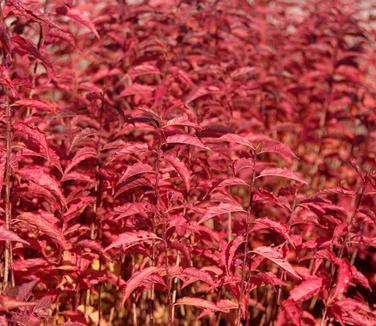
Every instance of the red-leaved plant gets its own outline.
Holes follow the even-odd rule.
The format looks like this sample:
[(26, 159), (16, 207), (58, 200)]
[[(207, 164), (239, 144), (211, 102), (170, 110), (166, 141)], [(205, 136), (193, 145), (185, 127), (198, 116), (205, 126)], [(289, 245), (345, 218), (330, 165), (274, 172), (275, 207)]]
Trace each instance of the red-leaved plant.
[(376, 90), (375, 5), (374, 1), (318, 0), (151, 0), (147, 1), (105, 0), (0, 0), (0, 124), (1, 260), (0, 325), (285, 325), (376, 325), (374, 302), (376, 259)]

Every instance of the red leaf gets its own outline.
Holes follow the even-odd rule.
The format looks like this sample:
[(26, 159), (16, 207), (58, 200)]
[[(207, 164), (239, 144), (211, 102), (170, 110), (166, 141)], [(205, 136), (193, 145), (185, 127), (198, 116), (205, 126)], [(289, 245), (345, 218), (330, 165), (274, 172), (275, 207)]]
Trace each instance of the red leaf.
[(189, 281), (184, 283), (182, 287), (182, 289), (188, 285), (189, 284), (198, 280), (205, 282), (213, 287), (217, 286), (215, 282), (209, 273), (205, 272), (193, 267), (190, 267), (183, 270), (182, 274), (189, 277)]
[(237, 178), (230, 178), (223, 180), (216, 186), (211, 190), (213, 191), (216, 189), (223, 187), (234, 186), (244, 186), (249, 187), (249, 186), (243, 179)]
[(148, 277), (152, 275), (160, 272), (163, 271), (163, 268), (153, 266), (144, 269), (138, 272), (134, 273), (123, 288), (122, 291), (123, 296), (122, 301), (122, 305), (123, 305), (135, 289), (141, 285), (144, 281), (148, 279)]
[(123, 246), (128, 246), (133, 245), (140, 242), (147, 241), (153, 239), (162, 239), (153, 233), (145, 231), (138, 231), (136, 232), (125, 232), (119, 235), (117, 239), (112, 244), (105, 248), (105, 252), (112, 248)]
[(18, 171), (21, 176), (26, 180), (37, 184), (44, 188), (53, 194), (56, 198), (60, 200), (61, 203), (65, 208), (66, 204), (65, 198), (60, 189), (59, 185), (54, 178), (53, 178), (48, 174), (44, 172), (43, 168), (34, 166), (35, 167), (26, 167)]
[(224, 310), (238, 309), (239, 307), (238, 303), (236, 303), (227, 299), (223, 299), (217, 302), (217, 307)]
[(33, 45), (30, 41), (18, 35), (12, 37), (12, 42), (16, 43), (21, 49), (30, 55), (43, 62), (43, 64), (50, 68), (52, 67), (50, 63), (47, 58), (44, 57), (40, 52), (38, 48)]
[(164, 159), (170, 163), (182, 179), (186, 189), (188, 193), (190, 189), (190, 180), (191, 176), (189, 170), (184, 163), (177, 158), (174, 157), (170, 155), (164, 155)]
[(293, 159), (297, 159), (297, 157), (293, 151), (286, 145), (281, 143), (273, 142), (265, 142), (267, 143), (263, 143), (260, 151), (258, 151), (258, 154), (269, 153), (275, 153), (281, 156), (290, 162)]
[(130, 86), (127, 86), (120, 94), (120, 96), (124, 97), (132, 95), (149, 96), (153, 93), (154, 89), (153, 87), (146, 85), (138, 84), (134, 84)]
[(243, 145), (253, 150), (255, 149), (251, 143), (244, 137), (240, 136), (236, 134), (230, 134), (230, 133), (220, 137), (219, 140), (227, 142), (234, 143), (238, 144)]
[(295, 272), (293, 268), (287, 260), (283, 258), (282, 254), (278, 251), (275, 249), (271, 247), (261, 246), (252, 251), (253, 252), (266, 258), (270, 260), (292, 275), (299, 279), (301, 279), (301, 277)]
[(11, 231), (6, 229), (4, 226), (1, 226), (0, 229), (0, 241), (12, 241), (24, 243), (24, 244), (28, 245), (30, 244), (26, 241), (20, 238), (18, 235)]
[(292, 240), (288, 234), (288, 230), (286, 226), (278, 222), (265, 217), (266, 218), (261, 218), (255, 219), (254, 224), (254, 228), (253, 226), (252, 231), (256, 231), (264, 228), (271, 229), (283, 236), (286, 239), (290, 242), (290, 244), (294, 245), (293, 241)]
[(306, 300), (310, 298), (319, 293), (322, 287), (323, 283), (321, 278), (320, 278), (313, 277), (306, 280), (305, 280), (298, 285), (293, 288), (290, 292), (290, 298), (296, 302), (301, 302)]
[(98, 39), (100, 38), (98, 33), (93, 22), (91, 21), (89, 17), (87, 17), (84, 15), (78, 10), (73, 8), (69, 8), (67, 7), (68, 11), (67, 9), (66, 15), (80, 24), (87, 27), (87, 28), (93, 32)]
[(241, 244), (245, 241), (244, 240), (243, 236), (238, 236), (238, 237), (228, 243), (225, 250), (225, 263), (226, 273), (229, 275), (233, 274), (232, 273), (232, 267), (234, 263), (234, 259), (236, 252)]
[(148, 173), (154, 173), (154, 171), (152, 167), (150, 165), (142, 163), (136, 163), (136, 164), (129, 166), (128, 167), (124, 174), (121, 177), (118, 182), (118, 184), (123, 182), (132, 177), (143, 174)]
[(118, 206), (114, 208), (114, 215), (117, 217), (113, 220), (124, 219), (133, 215), (139, 214), (145, 217), (147, 217), (146, 210), (146, 204), (144, 203), (139, 203), (135, 202), (137, 203), (126, 203), (121, 206)]
[(12, 310), (18, 308), (26, 307), (30, 307), (35, 306), (35, 303), (31, 302), (26, 302), (17, 300), (9, 296), (4, 295), (0, 295), (0, 311), (7, 311)]
[(85, 160), (91, 158), (95, 158), (97, 157), (97, 153), (95, 149), (88, 147), (82, 147), (84, 148), (80, 148), (76, 153), (74, 157), (65, 170), (64, 173), (65, 174), (69, 173), (73, 168)]
[(33, 258), (29, 259), (21, 259), (16, 261), (12, 264), (12, 268), (16, 271), (26, 271), (30, 269), (37, 268), (47, 267), (49, 264), (49, 263), (46, 259), (42, 258)]
[(178, 299), (175, 304), (176, 305), (189, 305), (197, 307), (201, 309), (207, 309), (211, 311), (218, 312), (224, 312), (224, 309), (220, 308), (215, 304), (207, 300), (201, 299), (202, 298), (190, 297), (185, 297)]
[(208, 89), (203, 87), (199, 87), (191, 91), (186, 98), (185, 103), (188, 104), (199, 98), (203, 96), (209, 95), (212, 92)]
[(282, 306), (285, 311), (290, 318), (292, 322), (293, 322), (295, 326), (300, 326), (301, 324), (301, 318), (303, 314), (303, 312), (299, 306), (293, 301), (289, 299), (282, 302)]
[(268, 169), (264, 169), (257, 177), (257, 178), (270, 176), (274, 176), (281, 177), (293, 180), (299, 182), (303, 184), (307, 184), (307, 182), (300, 177), (295, 173), (287, 169), (283, 168), (266, 168)]
[(133, 79), (134, 79), (140, 76), (154, 74), (159, 74), (161, 73), (159, 69), (153, 65), (148, 63), (144, 63), (142, 64), (137, 66), (131, 67), (128, 73), (131, 77)]
[(330, 307), (336, 308), (338, 307), (341, 313), (338, 317), (335, 316), (337, 319), (340, 318), (345, 322), (351, 325), (368, 326), (374, 326), (376, 323), (376, 313), (369, 308), (368, 304), (355, 300), (351, 298), (342, 297), (341, 299), (337, 300), (333, 306)]
[(218, 206), (208, 207), (204, 215), (200, 220), (199, 223), (200, 224), (216, 216), (229, 213), (243, 213), (247, 214), (247, 213), (239, 204), (231, 203), (220, 203)]
[(184, 116), (179, 116), (175, 118), (171, 119), (166, 122), (166, 127), (171, 126), (186, 126), (195, 128), (199, 128), (197, 124), (190, 121), (189, 120), (187, 115), (182, 115)]
[(184, 134), (175, 134), (177, 135), (168, 136), (166, 140), (166, 144), (184, 144), (198, 147), (207, 150), (211, 150), (203, 144), (196, 136)]
[(30, 108), (38, 110), (36, 111), (47, 112), (54, 112), (57, 110), (57, 106), (55, 104), (49, 103), (48, 102), (30, 98), (28, 99), (22, 99), (14, 102), (11, 106), (13, 107), (20, 106), (24, 106)]
[(49, 158), (49, 148), (47, 144), (46, 138), (44, 133), (39, 130), (38, 128), (30, 126), (28, 124), (21, 122), (19, 122), (14, 125), (14, 128), (16, 132), (16, 134), (23, 138), (28, 138), (35, 142), (38, 145), (40, 153), (41, 154), (48, 160)]
[(337, 267), (337, 271), (336, 286), (332, 295), (331, 296), (331, 300), (337, 299), (339, 296), (345, 294), (350, 284), (352, 278), (352, 274), (351, 267), (347, 260), (345, 259), (339, 259), (336, 263)]
[(259, 272), (255, 275), (250, 277), (250, 282), (251, 284), (255, 284), (255, 288), (256, 287), (264, 285), (281, 286), (286, 285), (286, 282), (285, 282), (280, 279), (274, 274), (270, 272)]
[(17, 216), (17, 219), (24, 222), (25, 226), (32, 226), (36, 228), (36, 229), (49, 237), (53, 240), (63, 248), (67, 248), (67, 244), (63, 235), (60, 229), (45, 218), (39, 215), (28, 212), (24, 212)]
[(351, 268), (352, 278), (354, 282), (361, 285), (366, 288), (370, 291), (372, 291), (370, 284), (367, 278), (358, 270), (357, 269), (355, 266), (351, 265)]
[(115, 193), (114, 198), (116, 198), (125, 192), (138, 187), (147, 187), (152, 188), (153, 186), (151, 182), (148, 178), (141, 177), (139, 178), (131, 181), (123, 186)]

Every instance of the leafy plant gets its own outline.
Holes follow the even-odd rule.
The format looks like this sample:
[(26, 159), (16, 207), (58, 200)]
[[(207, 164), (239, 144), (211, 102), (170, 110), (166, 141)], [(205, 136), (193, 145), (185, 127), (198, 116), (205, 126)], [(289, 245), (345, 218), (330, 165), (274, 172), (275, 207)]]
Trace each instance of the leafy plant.
[(375, 32), (374, 4), (363, 1), (253, 1), (233, 0), (201, 1), (57, 1), (2, 0), (0, 4), (0, 31), (1, 51), (0, 80), (1, 112), (0, 119), (1, 267), (0, 320), (2, 325), (293, 325), (376, 325), (374, 299), (376, 197)]

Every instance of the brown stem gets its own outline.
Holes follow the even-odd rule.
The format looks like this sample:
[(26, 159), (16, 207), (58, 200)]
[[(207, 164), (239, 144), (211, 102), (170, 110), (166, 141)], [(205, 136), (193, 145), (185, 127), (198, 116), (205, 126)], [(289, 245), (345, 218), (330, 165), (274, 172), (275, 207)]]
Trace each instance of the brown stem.
[[(10, 198), (11, 194), (11, 165), (12, 137), (12, 111), (9, 102), (8, 96), (7, 94), (5, 99), (6, 113), (6, 151), (5, 174), (4, 182), (5, 184), (5, 228), (10, 230), (11, 214), (11, 202)], [(11, 243), (7, 240), (5, 245), (4, 262), (4, 268), (3, 289), (7, 288), (9, 284), (9, 277), (11, 266)]]
[[(96, 170), (96, 182), (94, 188), (95, 197), (95, 201), (93, 207), (93, 217), (91, 222), (90, 231), (90, 239), (93, 240), (97, 237), (101, 240), (102, 236), (102, 225), (101, 221), (98, 217), (97, 209), (100, 205), (101, 201), (101, 192), (100, 194), (101, 182), (100, 171), (101, 163), (99, 158), (100, 152), (100, 144), (103, 120), (104, 102), (104, 95), (102, 95), (98, 118), (99, 121), (98, 136), (96, 144), (97, 159)], [(101, 307), (102, 299), (101, 301), (102, 288), (103, 284), (99, 281), (98, 298), (98, 326), (100, 326), (101, 320)], [(87, 289), (86, 299), (85, 304), (85, 308), (90, 303), (91, 297), (91, 293), (90, 289)], [(99, 270), (101, 273), (103, 263), (101, 255), (99, 258)], [(95, 226), (98, 222), (98, 232), (96, 236), (95, 232)]]
[[(175, 310), (175, 306), (174, 304), (176, 300), (177, 292), (178, 278), (174, 278), (173, 285), (172, 300), (171, 305), (172, 303), (172, 312), (171, 310), (172, 319), (174, 319)], [(180, 255), (178, 252), (176, 260), (176, 266), (178, 267), (180, 264)]]
[(232, 214), (230, 211), (228, 214), (228, 241), (231, 241), (232, 239)]
[[(98, 222), (98, 230), (99, 228), (98, 235), (99, 241), (103, 240), (102, 239), (102, 221), (98, 217), (97, 210), (101, 203), (101, 195), (100, 191), (101, 187), (101, 183), (100, 170), (101, 166), (100, 155), (100, 146), (101, 134), (103, 122), (104, 100), (104, 93), (101, 99), (101, 105), (99, 109), (100, 110), (99, 115), (99, 131), (96, 148), (98, 159), (97, 158), (96, 175), (96, 179), (97, 181), (95, 187), (96, 198), (95, 209), (95, 217)], [(102, 299), (101, 297), (103, 285), (101, 281), (99, 284), (98, 297), (98, 326), (100, 326), (101, 320), (102, 311), (101, 309)], [(99, 258), (99, 271), (102, 272), (103, 258), (101, 255)]]
[[(247, 262), (248, 254), (248, 241), (249, 229), (252, 207), (253, 204), (254, 186), (256, 174), (255, 176), (256, 153), (252, 150), (252, 157), (253, 171), (251, 185), (250, 197), (249, 201), (247, 218), (246, 222), (245, 239), (244, 238), (245, 243), (244, 247), (242, 267), (241, 274), (241, 289), (240, 300), (244, 300), (245, 295), (245, 291), (247, 280), (245, 268)], [(241, 310), (239, 310), (237, 325), (241, 325)]]
[[(159, 174), (160, 166), (161, 152), (160, 135), (158, 132), (157, 157), (154, 168), (155, 176), (154, 193), (156, 206), (159, 202), (160, 197), (159, 190)], [(148, 314), (150, 318), (150, 324), (154, 326), (154, 303), (155, 297), (154, 282), (151, 287), (150, 294), (149, 293), (150, 298), (148, 308)], [(151, 262), (153, 267), (155, 264), (155, 258), (156, 254), (155, 249), (155, 241), (153, 238), (152, 243), (152, 257)], [(156, 221), (157, 213), (153, 213), (153, 217), (152, 222), (153, 233), (156, 233)]]
[(327, 313), (327, 306), (325, 306), (325, 308), (321, 321), (320, 326), (324, 326), (326, 325)]
[[(165, 251), (164, 264), (166, 276), (165, 275), (166, 280), (168, 300), (168, 316), (169, 326), (173, 326), (173, 319), (172, 315), (173, 309), (172, 305), (170, 277), (169, 274), (168, 252), (167, 233), (168, 215), (162, 212), (163, 218), (163, 235), (164, 247)], [(158, 139), (157, 158), (155, 166), (156, 179), (155, 184), (155, 198), (156, 206), (160, 208), (159, 180), (161, 153), (162, 153), (161, 148), (161, 136), (162, 135), (158, 134)]]
[(167, 293), (168, 297), (168, 314), (169, 326), (173, 326), (173, 315), (172, 317), (173, 309), (171, 293), (171, 288), (169, 271), (168, 254), (167, 232), (167, 226), (168, 220), (167, 222), (167, 217), (166, 215), (164, 219), (163, 234), (163, 238), (165, 249), (165, 255), (164, 264), (166, 276)]

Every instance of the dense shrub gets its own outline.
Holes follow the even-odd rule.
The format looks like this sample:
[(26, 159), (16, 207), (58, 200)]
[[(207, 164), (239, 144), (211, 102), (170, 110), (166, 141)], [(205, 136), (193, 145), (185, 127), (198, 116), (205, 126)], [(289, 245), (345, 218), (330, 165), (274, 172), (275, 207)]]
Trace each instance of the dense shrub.
[(374, 297), (375, 279), (376, 167), (375, 9), (366, 1), (201, 0), (152, 0), (137, 4), (111, 0), (72, 1), (66, 0), (1, 0), (0, 28), (1, 52), (0, 180), (1, 202), (1, 266), (0, 325), (243, 325), (375, 325)]

